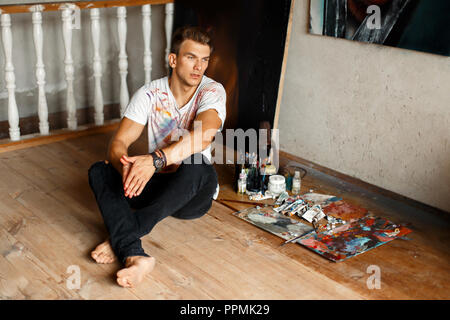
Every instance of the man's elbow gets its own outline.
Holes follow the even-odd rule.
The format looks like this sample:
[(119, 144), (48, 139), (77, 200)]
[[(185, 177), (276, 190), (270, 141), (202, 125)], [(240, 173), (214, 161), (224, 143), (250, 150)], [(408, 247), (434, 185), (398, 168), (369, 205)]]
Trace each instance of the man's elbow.
[(109, 146), (107, 154), (109, 161), (117, 153), (126, 153), (128, 149), (128, 147), (125, 141), (121, 140), (122, 139), (113, 138)]
[(214, 128), (209, 128), (203, 131), (202, 136), (202, 150), (206, 149), (213, 141), (218, 131), (218, 128), (212, 127)]

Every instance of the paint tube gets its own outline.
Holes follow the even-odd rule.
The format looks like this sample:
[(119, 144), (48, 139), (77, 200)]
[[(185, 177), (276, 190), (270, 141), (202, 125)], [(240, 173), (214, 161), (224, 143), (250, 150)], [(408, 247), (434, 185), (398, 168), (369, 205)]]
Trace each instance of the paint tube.
[(291, 215), (291, 216), (296, 213), (294, 212), (305, 203), (304, 202), (302, 199), (300, 199), (296, 200), (288, 209), (289, 211), (289, 215)]
[(286, 201), (283, 205), (280, 206), (273, 209), (274, 211), (279, 212), (280, 212), (286, 208), (290, 203)]
[(291, 203), (282, 210), (282, 213), (285, 214), (290, 215), (288, 216), (293, 216), (293, 210), (294, 210), (299, 206), (303, 204), (305, 202), (301, 199), (297, 199), (297, 200)]
[(314, 205), (314, 206), (305, 212), (302, 216), (304, 219), (311, 223), (313, 222), (313, 220), (317, 222), (326, 216), (323, 212), (320, 205)]
[(275, 201), (275, 205), (280, 205), (287, 199), (288, 199), (289, 196), (287, 192), (285, 191), (281, 193), (278, 198), (276, 202)]
[(267, 191), (263, 196), (261, 192), (260, 192), (256, 194), (252, 195), (249, 196), (249, 199), (252, 200), (256, 200), (256, 201), (268, 199), (273, 199), (275, 197), (271, 192)]
[(308, 210), (308, 205), (306, 204), (302, 204), (304, 205), (299, 205), (293, 212), (293, 214), (295, 214), (300, 217)]

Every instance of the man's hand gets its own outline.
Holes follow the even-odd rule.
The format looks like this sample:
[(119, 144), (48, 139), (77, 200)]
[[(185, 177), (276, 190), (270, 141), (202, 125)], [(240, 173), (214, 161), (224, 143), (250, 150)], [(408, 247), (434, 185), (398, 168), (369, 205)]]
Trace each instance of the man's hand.
[(125, 184), (125, 182), (129, 172), (131, 168), (132, 163), (125, 160), (124, 156), (123, 155), (120, 159), (120, 161), (122, 164), (122, 180), (124, 186)]
[[(140, 195), (145, 186), (151, 178), (155, 172), (155, 168), (153, 165), (153, 159), (151, 155), (144, 155), (140, 156), (130, 157), (123, 155), (120, 160), (124, 166), (123, 175), (125, 196), (131, 197)], [(128, 169), (124, 168), (128, 165)]]

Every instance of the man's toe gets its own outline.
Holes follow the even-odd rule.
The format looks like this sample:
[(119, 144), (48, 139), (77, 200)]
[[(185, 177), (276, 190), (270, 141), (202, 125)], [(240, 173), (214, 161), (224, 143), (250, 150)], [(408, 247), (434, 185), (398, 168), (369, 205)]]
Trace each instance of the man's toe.
[(117, 280), (118, 284), (123, 287), (130, 287), (129, 281), (128, 281), (127, 277), (118, 277)]

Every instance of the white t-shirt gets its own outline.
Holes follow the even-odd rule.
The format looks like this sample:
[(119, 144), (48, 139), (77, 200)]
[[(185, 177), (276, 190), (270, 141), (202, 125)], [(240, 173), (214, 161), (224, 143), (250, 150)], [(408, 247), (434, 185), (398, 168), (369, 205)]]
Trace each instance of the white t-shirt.
[[(226, 93), (224, 87), (219, 83), (204, 75), (195, 93), (189, 102), (185, 105), (179, 108), (175, 99), (170, 89), (167, 76), (160, 79), (154, 80), (149, 84), (143, 86), (135, 92), (124, 113), (124, 116), (143, 125), (148, 124), (148, 142), (149, 146), (148, 153), (150, 153), (157, 149), (163, 148), (177, 141), (179, 137), (191, 129), (194, 120), (197, 115), (202, 112), (211, 109), (215, 109), (222, 122), (219, 132), (222, 130), (226, 115)], [(211, 144), (201, 152), (211, 163)]]

